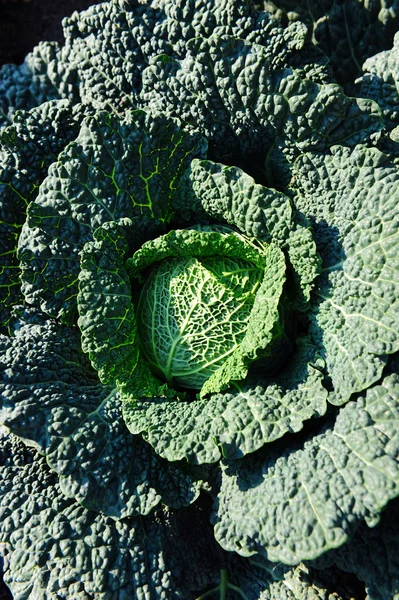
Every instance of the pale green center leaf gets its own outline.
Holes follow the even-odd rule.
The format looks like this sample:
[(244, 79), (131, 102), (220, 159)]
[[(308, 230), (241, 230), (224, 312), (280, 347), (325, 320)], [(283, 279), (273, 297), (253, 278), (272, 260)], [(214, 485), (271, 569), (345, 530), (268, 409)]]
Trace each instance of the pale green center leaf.
[(166, 380), (170, 385), (192, 389), (200, 389), (205, 382), (239, 346), (244, 337), (256, 294), (263, 277), (263, 270), (240, 258), (222, 257), (181, 257), (163, 260), (157, 268), (153, 268), (141, 292), (137, 314), (141, 347), (154, 372)]

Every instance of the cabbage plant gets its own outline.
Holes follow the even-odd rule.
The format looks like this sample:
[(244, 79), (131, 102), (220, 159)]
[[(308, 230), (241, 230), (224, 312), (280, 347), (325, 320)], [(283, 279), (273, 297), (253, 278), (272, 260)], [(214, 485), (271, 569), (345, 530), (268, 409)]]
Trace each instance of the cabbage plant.
[[(43, 43), (20, 65), (0, 70), (0, 295), (1, 299), (0, 372), (0, 547), (5, 581), (14, 598), (36, 600), (222, 599), (226, 600), (393, 599), (398, 596), (397, 521), (399, 486), (399, 288), (399, 178), (394, 106), (395, 48), (367, 61), (361, 79), (351, 83), (352, 98), (337, 83), (329, 61), (304, 23), (274, 6), (265, 12), (249, 1), (110, 0), (64, 20), (65, 45)], [(383, 64), (390, 64), (389, 81), (376, 81)], [(378, 32), (391, 29), (379, 11)], [(374, 90), (390, 91), (381, 100)], [(335, 48), (333, 68), (342, 48)]]

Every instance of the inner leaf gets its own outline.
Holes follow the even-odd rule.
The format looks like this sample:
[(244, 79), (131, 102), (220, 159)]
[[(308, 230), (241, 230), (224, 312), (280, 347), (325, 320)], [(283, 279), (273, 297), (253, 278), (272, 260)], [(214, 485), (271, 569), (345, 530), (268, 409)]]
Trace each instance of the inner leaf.
[(142, 350), (155, 374), (166, 380), (169, 385), (199, 390), (205, 382), (239, 346), (244, 338), (257, 291), (263, 279), (263, 270), (243, 259), (227, 257), (180, 257), (165, 260), (152, 270), (142, 290), (139, 301), (137, 315)]

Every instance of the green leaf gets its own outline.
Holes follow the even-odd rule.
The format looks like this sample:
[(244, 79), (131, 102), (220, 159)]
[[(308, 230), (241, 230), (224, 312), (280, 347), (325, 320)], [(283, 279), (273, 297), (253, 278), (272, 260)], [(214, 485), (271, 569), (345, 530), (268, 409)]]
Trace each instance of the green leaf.
[(78, 324), (82, 334), (82, 348), (89, 356), (92, 366), (97, 370), (101, 383), (123, 387), (129, 386), (129, 393), (138, 393), (144, 396), (149, 396), (167, 393), (166, 387), (152, 375), (148, 366), (140, 355), (136, 319), (132, 300), (131, 285), (125, 266), (125, 256), (128, 251), (126, 236), (133, 223), (130, 219), (122, 218), (115, 222), (107, 222), (93, 233), (95, 241), (86, 243), (82, 251), (81, 268), (79, 275), (79, 291), (77, 299), (79, 315)]
[(271, 18), (269, 12), (255, 10), (251, 0), (218, 0), (199, 6), (195, 0), (187, 0), (184, 4), (179, 0), (159, 0), (156, 5), (164, 11), (165, 18), (159, 18), (159, 23), (154, 32), (158, 36), (169, 40), (173, 47), (173, 55), (177, 57), (185, 57), (187, 42), (193, 38), (214, 36), (230, 35), (270, 47), (269, 52), (274, 51), (274, 60), (282, 65), (288, 61), (295, 61), (304, 68), (309, 67), (310, 62), (320, 78), (327, 75), (328, 70), (322, 67), (327, 63), (325, 57), (311, 44), (306, 27), (301, 23), (293, 23), (283, 29), (277, 21)]
[[(398, 93), (399, 75), (398, 58), (399, 42), (399, 35), (396, 34), (393, 41), (393, 46), (390, 50), (386, 50), (378, 53), (368, 59), (363, 65), (363, 75), (355, 82), (359, 85), (358, 92), (359, 96), (371, 99), (377, 102), (381, 108), (385, 119), (386, 127), (389, 129), (396, 127), (399, 123), (398, 103), (399, 103)], [(399, 25), (399, 9), (397, 19)]]
[(223, 158), (238, 152), (242, 155), (262, 156), (269, 161), (267, 154), (275, 143), (283, 149), (289, 149), (293, 156), (307, 150), (324, 150), (339, 143), (351, 146), (366, 140), (382, 127), (380, 110), (374, 102), (364, 99), (352, 99), (347, 97), (337, 84), (323, 84), (312, 81), (300, 70), (293, 69), (283, 54), (280, 58), (273, 45), (273, 37), (267, 47), (224, 35), (211, 35), (207, 39), (199, 37), (187, 42), (185, 60), (171, 61), (155, 60), (143, 73), (143, 90), (140, 98), (149, 106), (167, 115), (178, 117), (188, 129), (199, 131), (214, 145), (217, 155)]
[(67, 100), (59, 101), (54, 100), (28, 112), (19, 112), (15, 115), (13, 125), (6, 128), (0, 135), (0, 282), (0, 326), (6, 325), (9, 321), (13, 305), (21, 302), (21, 272), (17, 255), (18, 240), (26, 215), (28, 204), (36, 198), (39, 186), (45, 177), (50, 164), (55, 161), (59, 153), (78, 133), (84, 110), (80, 105), (73, 107)]
[(255, 459), (226, 463), (223, 468), (221, 488), (215, 504), (213, 519), (216, 539), (227, 551), (235, 551), (245, 556), (259, 552), (271, 560), (291, 564), (316, 558), (328, 550), (339, 547), (348, 540), (364, 519), (371, 527), (379, 521), (379, 514), (390, 500), (399, 494), (398, 446), (399, 442), (399, 376), (395, 374), (385, 378), (382, 384), (370, 388), (365, 395), (342, 409), (333, 428), (315, 436), (304, 444), (303, 449), (294, 449), (275, 455), (270, 451)]
[(133, 223), (127, 219), (121, 219), (117, 222), (106, 223), (94, 232), (95, 241), (86, 243), (82, 251), (81, 262), (81, 270), (79, 274), (79, 291), (77, 299), (79, 316), (78, 325), (82, 333), (82, 350), (88, 354), (93, 367), (97, 370), (101, 383), (116, 385), (118, 381), (127, 381), (131, 376), (137, 364), (139, 354), (136, 322), (132, 303), (130, 282), (124, 264), (125, 255), (129, 248), (123, 232), (123, 225), (129, 226)]
[(247, 600), (345, 600), (337, 592), (330, 593), (332, 580), (328, 580), (328, 587), (322, 584), (317, 571), (304, 564), (300, 564), (292, 568), (286, 566), (280, 563), (273, 563), (258, 555), (250, 558), (243, 558), (234, 553), (229, 553), (228, 557), (229, 563), (229, 582), (232, 588), (241, 592), (243, 598)]
[[(312, 33), (312, 41), (326, 53), (337, 81), (342, 85), (353, 82), (356, 76), (361, 73), (362, 65), (367, 58), (376, 53), (389, 48), (394, 34), (398, 30), (399, 22), (399, 13), (397, 1), (387, 3), (385, 0), (377, 0), (370, 2), (360, 0), (345, 0), (345, 2), (338, 2), (331, 0), (317, 0), (317, 2), (298, 2), (298, 0), (279, 0), (274, 3), (268, 2), (266, 9), (270, 7), (273, 15), (277, 6), (287, 12), (288, 17), (298, 19), (307, 25)], [(282, 14), (281, 10), (274, 16), (278, 17)]]
[(91, 118), (86, 119), (75, 142), (71, 143), (49, 170), (48, 176), (42, 185), (35, 202), (30, 205), (25, 225), (22, 231), (19, 246), (19, 255), (22, 266), (22, 288), (27, 302), (54, 316), (70, 321), (76, 311), (77, 280), (80, 268), (80, 253), (85, 243), (93, 239), (93, 231), (104, 223), (128, 216), (135, 221), (137, 239), (132, 243), (139, 243), (146, 230), (156, 220), (169, 222), (174, 213), (171, 204), (179, 179), (193, 156), (202, 155), (205, 150), (205, 142), (200, 136), (183, 133), (176, 123), (161, 116), (153, 116), (141, 110), (125, 113), (124, 120), (102, 111)]
[(126, 267), (131, 278), (137, 278), (141, 281), (141, 271), (153, 264), (172, 257), (190, 257), (195, 256), (203, 258), (212, 256), (227, 257), (238, 257), (260, 268), (264, 268), (264, 247), (253, 240), (245, 238), (237, 232), (233, 231), (229, 228), (221, 226), (205, 226), (197, 225), (191, 228), (180, 230), (173, 230), (162, 236), (144, 243), (139, 250), (135, 252), (133, 256), (126, 261)]
[(181, 180), (177, 195), (174, 200), (174, 206), (186, 220), (206, 220), (210, 218), (236, 227), (245, 235), (267, 242), (274, 242), (286, 251), (294, 281), (294, 289), (289, 300), (295, 309), (303, 311), (309, 308), (310, 295), (316, 277), (320, 272), (321, 264), (312, 235), (309, 222), (292, 207), (290, 199), (281, 192), (255, 183), (254, 179), (237, 167), (230, 167), (209, 161), (194, 159)]
[(395, 600), (399, 593), (399, 563), (397, 550), (399, 542), (399, 504), (397, 499), (389, 504), (387, 508), (382, 514), (380, 523), (372, 529), (362, 524), (348, 543), (339, 548), (328, 553), (316, 563), (316, 567), (320, 568), (319, 563), (333, 563), (346, 572), (355, 573), (358, 578), (366, 584), (367, 600)]
[[(136, 598), (171, 598), (191, 600), (202, 587), (212, 585), (215, 580), (214, 550), (204, 515), (194, 508), (187, 516), (183, 510), (179, 514), (163, 509), (156, 512), (152, 518), (140, 517), (116, 520), (99, 512), (89, 511), (73, 500), (65, 498), (55, 478), (42, 460), (35, 458), (32, 464), (0, 467), (0, 542), (6, 555), (4, 579), (15, 598), (35, 598), (39, 600), (73, 599), (126, 600)], [(191, 518), (192, 531), (202, 533), (188, 542), (185, 536), (187, 520)]]
[(0, 70), (0, 130), (12, 123), (15, 111), (20, 110), (27, 111), (49, 101), (62, 98), (68, 98), (77, 102), (79, 98), (72, 94), (71, 89), (67, 82), (58, 76), (57, 69), (54, 68), (59, 57), (59, 44), (55, 42), (41, 42), (26, 57), (21, 65), (4, 64)]
[[(245, 379), (249, 363), (257, 358), (254, 347), (255, 339), (258, 348), (272, 340), (269, 334), (279, 316), (277, 307), (285, 277), (284, 257), (277, 248), (270, 250), (228, 228), (219, 226), (205, 227), (196, 226), (192, 229), (174, 231), (144, 244), (126, 263), (130, 276), (141, 279), (141, 271), (156, 262), (142, 289), (137, 308), (137, 317), (142, 351), (155, 373), (167, 381), (169, 385), (176, 385), (184, 388), (199, 389), (207, 379), (222, 368), (223, 372), (205, 393), (224, 389), (231, 379)], [(261, 285), (270, 287), (272, 300), (264, 307), (261, 300), (256, 300), (258, 295), (267, 296)], [(266, 318), (270, 321), (261, 330), (264, 335), (254, 334), (253, 328)], [(246, 351), (241, 355), (239, 349), (242, 343)], [(230, 357), (237, 366), (232, 368)], [(248, 326), (250, 335), (247, 340)], [(229, 367), (224, 371), (225, 364)]]
[(243, 233), (249, 237), (268, 242), (279, 242), (285, 241), (292, 226), (293, 209), (289, 198), (281, 192), (256, 183), (253, 178), (237, 167), (231, 167), (207, 160), (194, 159), (182, 178), (176, 195), (173, 201), (175, 208), (183, 217), (192, 222), (196, 219), (201, 221), (210, 217), (218, 222), (224, 222), (239, 229)]
[(185, 57), (187, 41), (200, 36), (208, 37), (211, 33), (217, 36), (228, 34), (271, 46), (273, 57), (280, 64), (289, 60), (320, 78), (327, 77), (326, 57), (312, 45), (306, 28), (302, 23), (296, 23), (284, 29), (266, 12), (253, 11), (252, 1), (218, 0), (199, 6), (197, 0), (187, 0), (183, 3), (179, 0), (144, 4), (121, 0), (98, 4), (81, 13), (75, 13), (63, 21), (63, 31), (66, 42), (57, 59), (57, 67), (65, 74), (61, 81), (66, 81), (85, 103), (101, 108), (108, 107), (122, 114), (127, 108), (139, 107), (143, 70), (158, 56), (162, 60)]
[(158, 454), (171, 461), (184, 458), (193, 463), (209, 463), (218, 461), (222, 457), (239, 458), (262, 447), (266, 443), (280, 438), (288, 431), (300, 431), (305, 420), (325, 414), (327, 392), (323, 389), (321, 367), (314, 346), (305, 339), (298, 340), (296, 356), (286, 365), (282, 373), (271, 380), (261, 380), (256, 384), (251, 380), (239, 391), (223, 394), (213, 394), (209, 399), (180, 402), (157, 398), (142, 400), (124, 398), (123, 415), (129, 429), (134, 433), (142, 433)]
[(167, 39), (156, 34), (154, 30), (165, 17), (162, 11), (155, 9), (151, 6), (135, 4), (133, 10), (125, 10), (115, 1), (93, 5), (84, 11), (75, 13), (63, 20), (63, 32), (65, 39), (65, 44), (61, 51), (58, 61), (59, 66), (67, 71), (69, 79), (73, 78), (78, 93), (83, 102), (93, 105), (98, 109), (105, 108), (121, 114), (128, 109), (137, 107), (137, 100), (141, 87), (141, 74), (151, 56), (170, 50), (170, 44)]
[(13, 338), (0, 337), (0, 354), (1, 380), (0, 423), (44, 454), (50, 467), (59, 474), (61, 489), (67, 497), (74, 498), (88, 508), (117, 518), (138, 514), (146, 514), (161, 501), (172, 506), (187, 505), (198, 497), (201, 482), (194, 479), (183, 465), (169, 464), (159, 458), (140, 437), (134, 437), (128, 432), (121, 415), (122, 404), (117, 389), (100, 383), (86, 356), (82, 351), (78, 331), (51, 321), (44, 321), (42, 314), (27, 316), (29, 323), (19, 322)]
[(399, 351), (398, 321), (399, 317), (398, 207), (399, 198), (398, 191), (399, 171), (380, 151), (359, 146), (353, 150), (337, 147), (328, 155), (309, 153), (300, 158), (295, 165), (294, 203), (312, 221), (315, 240), (323, 262), (323, 270), (315, 286), (310, 330), (314, 341), (325, 360), (334, 390), (328, 399), (335, 404), (341, 404), (348, 400), (351, 394), (367, 388), (381, 376), (387, 355)]
[(243, 339), (233, 353), (229, 355), (223, 363), (204, 384), (201, 390), (200, 397), (204, 397), (210, 393), (219, 392), (227, 388), (231, 382), (244, 380), (247, 375), (251, 363), (258, 358), (272, 355), (272, 342), (284, 335), (284, 326), (280, 321), (280, 314), (283, 289), (286, 279), (286, 266), (283, 252), (277, 246), (270, 244), (265, 251), (265, 263), (263, 280), (256, 294)]
[(311, 295), (315, 285), (316, 278), (321, 273), (322, 262), (317, 250), (310, 222), (300, 213), (295, 210), (294, 217), (294, 224), (283, 247), (286, 250), (293, 280), (292, 291), (290, 297), (290, 302), (293, 308), (299, 311), (304, 312), (309, 310), (311, 303)]

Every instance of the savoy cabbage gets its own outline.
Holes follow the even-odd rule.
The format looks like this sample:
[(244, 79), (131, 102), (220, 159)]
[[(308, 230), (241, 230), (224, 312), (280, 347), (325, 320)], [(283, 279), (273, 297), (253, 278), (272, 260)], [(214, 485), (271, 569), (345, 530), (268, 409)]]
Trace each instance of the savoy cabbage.
[(5, 582), (16, 600), (222, 599), (227, 600), (393, 600), (399, 597), (398, 528), (399, 474), (399, 253), (398, 39), (399, 9), (396, 3), (328, 0), (306, 5), (283, 0), (260, 5), (249, 0), (110, 0), (64, 20), (65, 44), (41, 43), (20, 66), (6, 65), (0, 72), (0, 545)]

